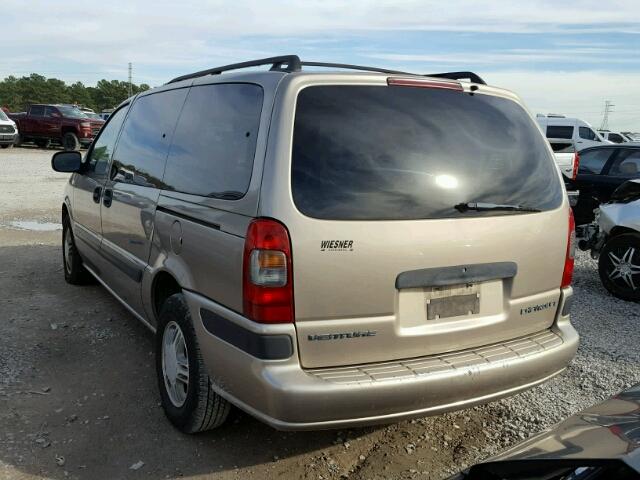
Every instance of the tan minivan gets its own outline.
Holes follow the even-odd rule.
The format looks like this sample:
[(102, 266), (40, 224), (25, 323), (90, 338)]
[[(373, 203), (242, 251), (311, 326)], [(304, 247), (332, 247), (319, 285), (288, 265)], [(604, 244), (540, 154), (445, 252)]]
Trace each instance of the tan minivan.
[(93, 276), (156, 334), (158, 384), (166, 415), (181, 430), (194, 433), (221, 425), (234, 405), (278, 429), (317, 429), (373, 424), (445, 412), (495, 400), (544, 382), (564, 369), (577, 351), (578, 336), (570, 323), (574, 225), (563, 185), (549, 146), (532, 117), (513, 93), (489, 86), (470, 71), (426, 76), (366, 67), (300, 61), (296, 55), (230, 65), (187, 75), (124, 102), (110, 117), (84, 158), (77, 152), (58, 152), (51, 161), (55, 170), (73, 172), (62, 203), (64, 270), (67, 281), (78, 285)]

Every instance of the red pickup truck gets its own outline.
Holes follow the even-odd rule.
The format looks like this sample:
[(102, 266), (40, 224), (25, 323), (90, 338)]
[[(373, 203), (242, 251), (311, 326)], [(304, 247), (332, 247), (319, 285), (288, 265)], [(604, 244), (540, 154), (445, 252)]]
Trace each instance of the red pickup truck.
[(48, 104), (32, 104), (27, 112), (21, 113), (10, 113), (9, 117), (17, 124), (20, 136), (19, 143), (32, 142), (41, 147), (45, 147), (53, 142), (61, 144), (65, 150), (79, 150), (81, 146), (89, 146), (105, 122), (101, 120), (90, 118), (78, 109), (70, 105)]

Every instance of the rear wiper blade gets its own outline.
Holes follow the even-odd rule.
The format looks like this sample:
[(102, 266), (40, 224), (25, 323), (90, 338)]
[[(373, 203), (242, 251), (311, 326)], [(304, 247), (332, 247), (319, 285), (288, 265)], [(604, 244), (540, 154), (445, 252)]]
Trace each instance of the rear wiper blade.
[(461, 203), (454, 206), (454, 208), (463, 213), (470, 210), (479, 211), (496, 211), (498, 210), (507, 211), (540, 212), (541, 210), (536, 208), (519, 205), (500, 204), (476, 202), (469, 202), (465, 203)]

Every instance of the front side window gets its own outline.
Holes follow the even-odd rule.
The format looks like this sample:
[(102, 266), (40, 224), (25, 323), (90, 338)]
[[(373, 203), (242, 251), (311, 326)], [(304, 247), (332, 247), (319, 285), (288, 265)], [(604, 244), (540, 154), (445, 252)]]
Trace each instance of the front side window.
[(572, 126), (549, 125), (546, 130), (546, 134), (547, 138), (565, 139), (569, 139), (573, 138), (574, 127)]
[(580, 138), (593, 141), (600, 141), (593, 130), (587, 127), (579, 127), (579, 134)]
[(610, 176), (614, 176), (634, 178), (640, 176), (640, 149), (625, 149), (620, 152), (618, 156), (614, 161), (610, 169), (609, 174)]
[(124, 124), (115, 153), (111, 174), (111, 178), (116, 181), (150, 187), (162, 187), (162, 180), (167, 154), (178, 116), (183, 105), (188, 89), (177, 89), (143, 96), (134, 102)]
[(471, 202), (520, 205), (542, 210), (556, 209), (562, 203), (563, 192), (549, 148), (532, 119), (520, 105), (508, 99), (482, 94), (471, 95), (450, 90), (394, 86), (336, 86), (310, 86), (299, 92), (294, 127), (292, 158), (292, 195), (298, 210), (309, 217), (338, 220), (406, 220), (514, 214), (507, 211), (460, 212), (455, 205)]
[(60, 113), (57, 108), (49, 106), (48, 105), (45, 109), (45, 114), (43, 114), (47, 117), (60, 117)]
[(87, 170), (93, 172), (97, 175), (102, 175), (106, 174), (109, 163), (112, 156), (120, 129), (125, 118), (129, 106), (125, 106), (117, 111), (103, 127), (99, 135), (94, 141), (87, 159)]
[(614, 149), (608, 148), (598, 148), (596, 149), (590, 150), (580, 153), (580, 159), (578, 173), (581, 174), (600, 174), (610, 156), (614, 151)]
[(59, 109), (63, 117), (68, 118), (78, 119), (89, 118), (82, 111), (77, 108), (69, 106), (60, 106)]
[(242, 197), (246, 192), (251, 178), (263, 97), (262, 87), (252, 84), (215, 84), (217, 85), (194, 86), (190, 90), (177, 125), (169, 155), (163, 181), (166, 189), (197, 195), (217, 197), (232, 200)]

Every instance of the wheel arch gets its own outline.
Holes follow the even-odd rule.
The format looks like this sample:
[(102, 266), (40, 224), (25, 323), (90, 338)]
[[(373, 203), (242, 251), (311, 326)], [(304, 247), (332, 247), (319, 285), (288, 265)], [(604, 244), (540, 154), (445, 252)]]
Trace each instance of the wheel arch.
[(614, 226), (616, 227), (612, 228), (609, 234), (609, 237), (612, 238), (625, 234), (633, 234), (640, 235), (640, 232), (637, 231), (631, 228), (622, 226)]
[(153, 277), (151, 284), (151, 305), (155, 319), (158, 319), (160, 311), (164, 302), (173, 294), (182, 292), (182, 287), (178, 281), (172, 273), (166, 270), (159, 270)]

